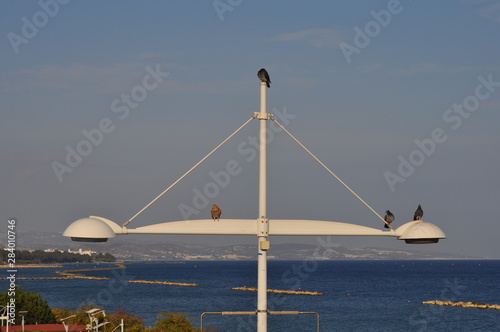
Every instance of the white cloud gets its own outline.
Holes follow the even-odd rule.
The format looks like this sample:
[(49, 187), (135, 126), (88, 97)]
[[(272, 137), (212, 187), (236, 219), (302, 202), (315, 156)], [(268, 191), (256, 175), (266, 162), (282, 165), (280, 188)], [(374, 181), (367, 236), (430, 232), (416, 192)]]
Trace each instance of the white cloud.
[(376, 71), (379, 69), (384, 67), (384, 65), (380, 63), (368, 63), (370, 64), (365, 64), (357, 67), (358, 69), (359, 70), (364, 73), (368, 73)]
[(493, 3), (478, 9), (477, 13), (482, 17), (491, 21), (498, 23), (500, 23), (500, 3)]
[(429, 63), (424, 63), (422, 64), (417, 64), (410, 67), (396, 69), (392, 71), (392, 74), (399, 75), (411, 75), (425, 73), (455, 73), (464, 72), (472, 69), (468, 67), (450, 67), (439, 64)]
[(99, 65), (91, 65), (79, 63), (63, 64), (48, 64), (40, 66), (26, 67), (7, 73), (8, 79), (8, 83), (3, 82), (2, 87), (4, 91), (19, 92), (31, 89), (41, 91), (55, 91), (59, 93), (68, 93), (75, 94), (81, 91), (81, 94), (115, 94), (127, 92), (134, 86), (142, 82), (142, 78), (147, 74), (146, 66), (154, 67), (158, 64), (162, 71), (169, 72), (174, 69), (180, 69), (177, 65), (165, 62), (152, 62), (121, 62), (113, 64)]
[(16, 87), (39, 89), (47, 91), (62, 91), (84, 89), (98, 92), (115, 93), (123, 91), (125, 82), (127, 82), (144, 72), (145, 65), (136, 63), (120, 63), (108, 66), (97, 66), (78, 63), (63, 65), (55, 65), (51, 64), (40, 66), (22, 68), (14, 72), (10, 72), (11, 81), (23, 83), (11, 85)]
[(319, 28), (317, 29), (309, 29), (291, 33), (278, 34), (271, 40), (278, 41), (292, 41), (305, 42), (311, 44), (317, 48), (328, 48), (337, 47), (341, 40), (340, 32), (336, 30), (330, 29), (325, 29)]
[(160, 61), (161, 55), (152, 53), (143, 53), (137, 56), (143, 60), (135, 62), (132, 61), (101, 65), (76, 63), (66, 64), (49, 64), (41, 66), (26, 67), (7, 73), (8, 78), (0, 83), (0, 87), (3, 92), (16, 93), (25, 93), (29, 91), (47, 92), (74, 96), (79, 95), (117, 95), (130, 92), (131, 88), (141, 83), (144, 76), (149, 73), (145, 70), (147, 66), (154, 68), (158, 64), (161, 71), (172, 73), (161, 85), (160, 89), (173, 93), (196, 92), (212, 94), (225, 93), (230, 90), (237, 90), (244, 89), (247, 84), (245, 80), (237, 80), (228, 85), (224, 76), (216, 80), (208, 80), (199, 77), (199, 73), (191, 67), (170, 62)]

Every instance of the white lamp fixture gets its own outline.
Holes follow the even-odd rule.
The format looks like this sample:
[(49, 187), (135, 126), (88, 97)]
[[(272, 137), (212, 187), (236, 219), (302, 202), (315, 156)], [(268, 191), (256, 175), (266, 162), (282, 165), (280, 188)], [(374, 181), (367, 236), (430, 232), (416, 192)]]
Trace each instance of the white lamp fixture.
[(411, 244), (422, 244), (437, 243), (441, 239), (446, 238), (445, 234), (440, 228), (435, 225), (421, 220), (410, 222), (398, 228), (396, 232), (402, 234), (397, 238), (400, 240), (405, 240), (406, 243)]
[[(436, 243), (447, 236), (436, 226), (421, 220), (411, 221), (394, 230), (391, 225), (388, 231), (354, 224), (330, 221), (314, 220), (298, 220), (268, 219), (266, 208), (267, 201), (266, 176), (267, 153), (266, 148), (266, 122), (270, 119), (295, 141), (323, 167), (377, 216), (381, 221), (385, 222), (382, 217), (343, 182), (316, 157), (270, 114), (266, 112), (266, 82), (261, 82), (260, 88), (261, 92), (260, 111), (255, 113), (251, 118), (205, 157), (129, 220), (121, 226), (112, 221), (105, 218), (94, 216), (77, 220), (68, 226), (63, 235), (75, 241), (94, 242), (106, 242), (109, 238), (113, 238), (117, 235), (136, 234), (146, 234), (221, 235), (253, 235), (258, 237), (258, 272), (257, 317), (257, 332), (266, 332), (268, 308), (267, 303), (267, 252), (270, 248), (269, 236), (304, 236), (319, 235), (348, 236), (382, 236), (395, 237), (410, 244), (419, 244)], [(260, 155), (259, 166), (259, 211), (257, 219), (225, 219), (215, 222), (211, 219), (175, 221), (159, 223), (132, 229), (127, 228), (129, 223), (182, 179), (251, 121), (256, 118), (260, 121), (259, 146)]]
[[(106, 242), (109, 238), (113, 238), (117, 235), (140, 234), (187, 235), (252, 235), (257, 236), (262, 233), (256, 226), (256, 219), (222, 219), (215, 224), (212, 219), (190, 220), (165, 222), (131, 229), (122, 227), (108, 219), (96, 216), (79, 219), (68, 226), (62, 236), (71, 237), (72, 241), (89, 242)], [(436, 243), (441, 239), (445, 239), (446, 235), (440, 228), (433, 224), (419, 220), (406, 223), (395, 230), (387, 231), (370, 227), (347, 223), (318, 220), (273, 219), (268, 221), (269, 229), (264, 235), (269, 236), (380, 236), (395, 237), (410, 244), (421, 244)], [(270, 246), (267, 240), (260, 245), (262, 250), (268, 250)]]
[(73, 241), (86, 242), (106, 242), (110, 238), (115, 238), (115, 233), (111, 227), (107, 224), (101, 220), (91, 217), (87, 218), (83, 218), (76, 221), (69, 225), (63, 234), (63, 236), (70, 237)]

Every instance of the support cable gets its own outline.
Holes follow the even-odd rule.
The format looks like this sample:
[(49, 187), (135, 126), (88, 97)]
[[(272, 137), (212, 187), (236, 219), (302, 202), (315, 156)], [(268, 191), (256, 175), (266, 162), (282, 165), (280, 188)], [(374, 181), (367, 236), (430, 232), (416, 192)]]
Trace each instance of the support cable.
[(368, 204), (358, 195), (346, 184), (334, 173), (322, 162), (310, 151), (297, 139), (283, 126), (272, 116), (270, 118), (301, 147), (314, 159), (334, 177), (338, 181), (366, 206), (368, 208), (392, 230), (394, 230), (391, 224), (385, 221), (383, 217), (382, 217)]
[(151, 205), (168, 191), (197, 167), (204, 161), (209, 157), (216, 151), (224, 144), (235, 135), (242, 129), (252, 120), (257, 117), (255, 113), (254, 115), (241, 126), (234, 132), (209, 153), (178, 179), (142, 209), (126, 222), (121, 227), (125, 227), (134, 219)]

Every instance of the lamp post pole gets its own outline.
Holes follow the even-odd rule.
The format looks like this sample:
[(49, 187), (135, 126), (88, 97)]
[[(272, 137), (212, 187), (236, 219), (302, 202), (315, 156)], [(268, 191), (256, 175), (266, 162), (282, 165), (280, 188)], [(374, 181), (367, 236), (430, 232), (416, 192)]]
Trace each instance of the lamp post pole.
[(6, 322), (6, 332), (9, 332), (9, 318), (10, 306), (10, 302), (7, 303), (6, 314), (7, 317)]
[(26, 331), (25, 330), (25, 317), (28, 313), (28, 311), (19, 311), (20, 316), (21, 314), (22, 320), (22, 332)]
[(266, 91), (267, 87), (265, 82), (260, 82), (260, 111), (259, 115), (260, 125), (260, 154), (259, 177), (259, 216), (257, 220), (258, 240), (258, 284), (257, 307), (257, 332), (267, 332), (267, 254), (268, 244), (267, 240), (269, 229), (269, 223), (267, 218), (266, 205), (266, 128), (268, 116), (266, 109)]

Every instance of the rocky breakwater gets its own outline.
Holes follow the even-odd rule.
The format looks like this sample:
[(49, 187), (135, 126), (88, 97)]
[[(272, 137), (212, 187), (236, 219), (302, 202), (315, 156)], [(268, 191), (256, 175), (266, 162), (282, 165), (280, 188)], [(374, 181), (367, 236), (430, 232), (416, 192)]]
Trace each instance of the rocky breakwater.
[(426, 301), (422, 302), (423, 304), (432, 305), (450, 306), (459, 307), (474, 308), (485, 309), (489, 309), (500, 310), (500, 305), (493, 304), (489, 304), (473, 302), (458, 302), (444, 301), (434, 300), (432, 301)]

